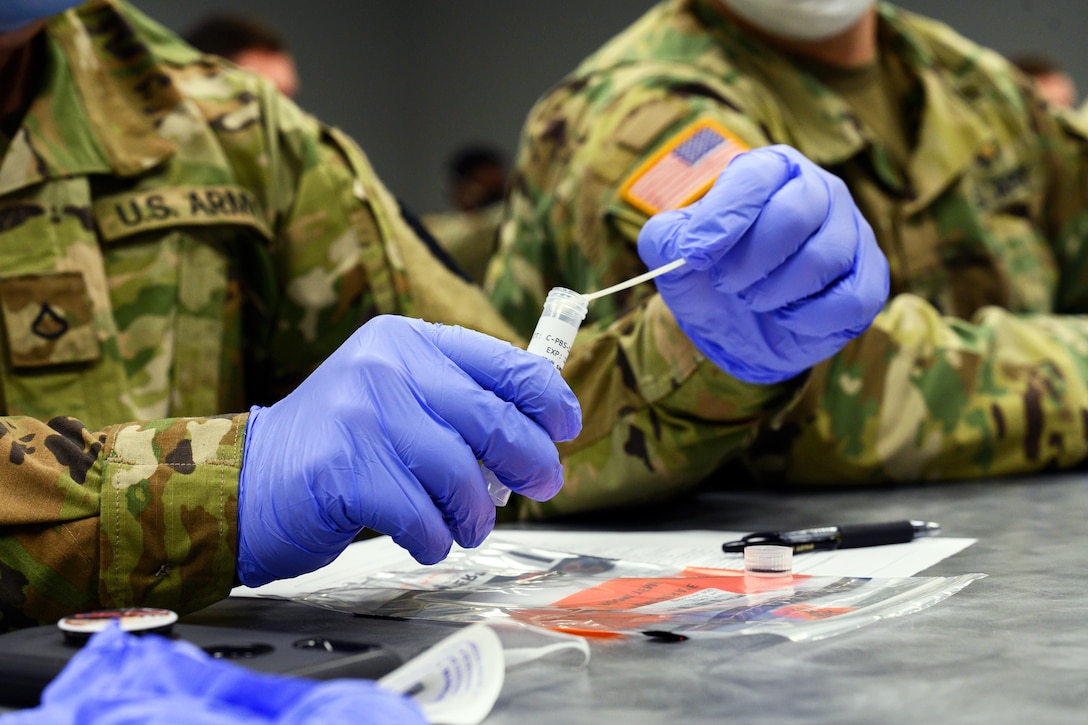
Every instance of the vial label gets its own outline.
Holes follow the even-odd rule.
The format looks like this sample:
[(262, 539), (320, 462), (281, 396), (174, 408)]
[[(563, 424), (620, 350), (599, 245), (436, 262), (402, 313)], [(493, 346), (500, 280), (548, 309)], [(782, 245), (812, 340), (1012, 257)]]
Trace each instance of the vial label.
[(557, 371), (561, 372), (568, 358), (571, 346), (578, 331), (578, 327), (553, 317), (541, 317), (539, 321), (527, 348), (528, 352), (534, 353), (550, 360)]

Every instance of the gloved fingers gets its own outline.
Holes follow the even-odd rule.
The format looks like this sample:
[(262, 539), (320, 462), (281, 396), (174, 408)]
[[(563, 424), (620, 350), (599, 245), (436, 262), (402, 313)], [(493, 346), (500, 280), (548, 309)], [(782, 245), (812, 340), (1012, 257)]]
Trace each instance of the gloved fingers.
[[(786, 245), (774, 245), (771, 241), (775, 235), (787, 235), (802, 241), (796, 252), (775, 267), (767, 270), (764, 277), (739, 292), (749, 308), (756, 312), (772, 311), (820, 293), (850, 272), (854, 264), (860, 239), (856, 221), (857, 213), (852, 203), (825, 206), (831, 195), (827, 182), (818, 176), (809, 176), (810, 185), (820, 186), (824, 190), (819, 196), (804, 190), (809, 199), (793, 194), (781, 194), (768, 204), (765, 229), (759, 221), (751, 230), (753, 255), (757, 256), (766, 244), (776, 253), (783, 250)], [(803, 211), (790, 218), (791, 204), (794, 208), (804, 206), (820, 216)], [(733, 257), (730, 253), (722, 273), (729, 276)], [(826, 204), (821, 209), (815, 199), (822, 199)], [(778, 206), (779, 196), (783, 196), (784, 206)], [(783, 191), (796, 185), (792, 181)]]
[[(426, 324), (433, 344), (496, 402), (486, 406), (496, 408), (499, 401), (508, 401), (550, 436), (549, 442), (574, 439), (581, 430), (581, 411), (579, 403), (569, 386), (548, 361), (495, 338), (462, 327)], [(466, 405), (463, 409), (456, 406), (443, 411), (443, 417), (462, 433), (465, 419), (471, 423), (474, 410)], [(488, 397), (478, 397), (485, 405)]]
[[(853, 258), (853, 247), (845, 254), (834, 254), (825, 249), (812, 249), (814, 243), (827, 244), (819, 233), (828, 228), (837, 230), (835, 222), (853, 224), (841, 213), (833, 217), (828, 186), (821, 174), (809, 173), (796, 176), (781, 187), (735, 245), (710, 271), (716, 289), (727, 294), (740, 294), (753, 310), (760, 311), (777, 308), (793, 300), (817, 292), (848, 269)], [(799, 266), (795, 259), (802, 255), (807, 257)], [(832, 242), (845, 235), (830, 234)]]
[[(580, 407), (570, 388), (548, 361), (490, 337), (464, 328), (411, 321), (416, 328), (429, 336), (440, 355), (417, 381), (427, 404), (508, 487), (532, 498), (545, 499), (555, 495), (563, 483), (554, 441), (575, 438), (581, 427)], [(493, 507), (489, 502), (486, 508), (493, 516)], [(469, 530), (465, 532), (466, 539), (472, 541)]]
[(494, 421), (489, 436), (470, 442), (482, 462), (506, 485), (513, 491), (538, 501), (548, 500), (558, 493), (563, 483), (563, 470), (556, 447), (545, 439), (544, 432), (522, 416), (512, 405), (506, 404), (506, 408)]
[[(513, 403), (504, 400), (491, 390), (480, 386), (463, 370), (451, 364), (444, 375), (431, 377), (421, 385), (429, 407), (452, 428), (469, 447), (474, 455), (496, 474), (502, 482), (513, 490), (540, 501), (555, 496), (562, 484), (562, 471), (551, 435)], [(525, 389), (520, 395), (519, 401), (542, 396), (533, 392), (541, 386), (541, 378), (552, 379), (550, 375), (537, 374), (524, 378), (521, 384)], [(518, 359), (533, 358), (526, 370), (555, 373), (551, 364), (527, 353)], [(538, 361), (544, 363), (545, 370), (534, 364)], [(493, 512), (490, 502), (487, 508)]]
[(800, 153), (786, 146), (770, 146), (745, 152), (732, 160), (705, 195), (692, 207), (690, 220), (685, 233), (679, 241), (677, 247), (678, 256), (685, 258), (688, 264), (697, 269), (707, 269), (719, 263), (722, 257), (729, 252), (763, 213), (769, 201), (792, 179), (801, 174), (798, 163), (805, 158)]
[[(470, 548), (478, 546), (493, 529), (495, 521), (495, 507), (488, 494), (486, 484), (475, 454), (459, 433), (443, 421), (432, 419), (416, 430), (414, 440), (404, 439), (396, 445), (405, 447), (399, 454), (440, 513), (456, 542), (462, 546)], [(549, 439), (545, 444), (554, 451), (554, 446)], [(544, 432), (537, 428), (540, 438), (545, 438)]]
[(853, 268), (828, 289), (800, 304), (775, 311), (774, 317), (783, 327), (808, 336), (819, 337), (850, 331), (849, 339), (863, 331), (883, 308), (888, 296), (890, 283), (887, 260), (877, 244), (865, 219), (858, 217), (856, 221), (859, 236), (862, 240)]
[[(280, 539), (279, 543), (283, 548), (305, 552), (312, 569), (330, 561), (345, 548), (360, 529), (367, 527), (389, 536), (421, 563), (432, 564), (446, 557), (454, 539), (450, 524), (436, 502), (412, 467), (413, 455), (424, 450), (421, 444), (414, 444), (393, 431), (390, 436), (397, 437), (400, 448), (391, 450), (392, 441), (386, 442), (384, 451), (368, 451), (364, 467), (344, 461), (331, 460), (323, 472), (311, 481), (310, 501), (294, 500), (285, 496), (270, 513), (270, 525), (261, 534), (263, 541)], [(293, 575), (281, 569), (277, 559), (265, 564), (276, 579)], [(403, 451), (416, 446), (411, 455)]]
[[(685, 208), (663, 212), (650, 217), (640, 230), (637, 242), (637, 249), (640, 257), (648, 269), (654, 269), (674, 261), (680, 258), (679, 242), (686, 231), (693, 207)], [(659, 282), (679, 273), (675, 271), (658, 278)], [(680, 272), (689, 272), (693, 267), (681, 267)]]
[(427, 491), (414, 477), (409, 470), (404, 469), (402, 475), (411, 478), (394, 487), (401, 491), (401, 500), (392, 500), (384, 495), (379, 505), (381, 510), (374, 512), (374, 521), (369, 526), (376, 531), (389, 535), (395, 543), (409, 552), (415, 560), (424, 565), (436, 564), (448, 555), (454, 540), (453, 533), (443, 516)]

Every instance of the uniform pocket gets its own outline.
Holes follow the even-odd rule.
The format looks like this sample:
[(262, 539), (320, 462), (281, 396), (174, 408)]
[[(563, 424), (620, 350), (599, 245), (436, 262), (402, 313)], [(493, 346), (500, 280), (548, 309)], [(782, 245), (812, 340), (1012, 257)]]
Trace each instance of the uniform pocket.
[(38, 368), (64, 364), (88, 362), (100, 358), (100, 346), (93, 322), (91, 299), (83, 276), (77, 272), (59, 272), (0, 278), (0, 313), (3, 319), (10, 365), (14, 368)]

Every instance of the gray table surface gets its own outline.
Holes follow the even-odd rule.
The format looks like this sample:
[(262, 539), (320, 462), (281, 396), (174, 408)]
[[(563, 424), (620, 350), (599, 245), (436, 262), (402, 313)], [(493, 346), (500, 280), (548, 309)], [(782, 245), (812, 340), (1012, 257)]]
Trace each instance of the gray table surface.
[[(549, 528), (757, 530), (915, 518), (939, 521), (948, 536), (978, 538), (977, 543), (920, 574), (953, 575), (980, 572), (989, 575), (923, 612), (883, 621), (821, 641), (796, 643), (765, 635), (666, 643), (635, 639), (591, 642), (592, 660), (584, 670), (545, 660), (510, 670), (499, 701), (486, 723), (912, 723), (1079, 723), (1088, 721), (1088, 553), (1088, 474), (1062, 474), (1012, 480), (833, 491), (703, 491), (666, 507), (549, 524)], [(449, 633), (451, 625), (419, 621), (393, 621), (359, 618), (288, 602), (231, 599), (184, 619), (189, 622), (369, 637), (385, 643), (407, 659)]]

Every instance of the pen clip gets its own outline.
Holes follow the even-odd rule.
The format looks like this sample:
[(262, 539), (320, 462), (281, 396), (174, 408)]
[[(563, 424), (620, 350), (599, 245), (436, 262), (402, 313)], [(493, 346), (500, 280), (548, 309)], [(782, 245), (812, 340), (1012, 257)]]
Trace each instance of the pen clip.
[(757, 532), (745, 536), (738, 540), (724, 543), (722, 547), (723, 551), (727, 553), (743, 552), (745, 546), (770, 544), (773, 545), (790, 545), (784, 543), (779, 535), (775, 532)]
[(784, 541), (778, 532), (758, 532), (744, 536), (741, 540), (746, 545), (783, 545)]
[(823, 537), (804, 541), (787, 541), (780, 532), (757, 532), (745, 536), (738, 540), (723, 544), (722, 551), (728, 553), (737, 553), (742, 552), (746, 546), (759, 545), (774, 545), (787, 546), (793, 549), (794, 553), (803, 553), (813, 551), (827, 551), (839, 548), (840, 542), (839, 538), (832, 536)]

